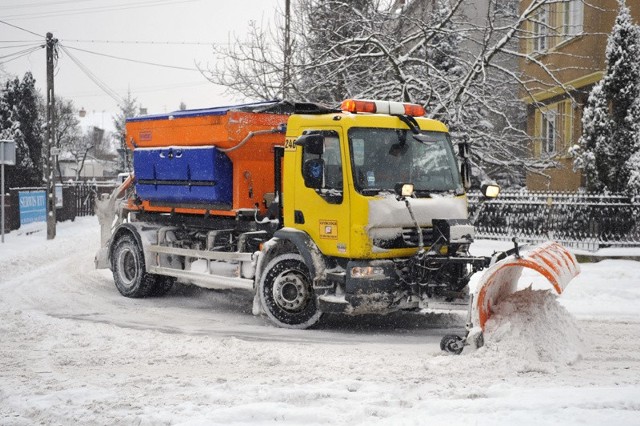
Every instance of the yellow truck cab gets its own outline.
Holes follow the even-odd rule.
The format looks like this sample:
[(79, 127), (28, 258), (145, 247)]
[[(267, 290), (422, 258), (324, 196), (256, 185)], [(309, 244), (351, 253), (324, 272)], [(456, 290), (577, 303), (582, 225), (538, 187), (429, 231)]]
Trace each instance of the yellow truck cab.
[[(340, 112), (329, 116), (295, 115), (289, 119), (285, 149), (283, 200), (284, 214), (284, 226), (298, 229), (307, 233), (325, 255), (356, 259), (370, 259), (400, 257), (414, 254), (418, 245), (405, 242), (402, 235), (416, 234), (416, 228), (404, 203), (396, 198), (394, 186), (398, 183), (413, 183), (415, 196), (412, 206), (422, 229), (431, 229), (433, 218), (467, 219), (467, 206), (465, 192), (446, 127), (439, 121), (418, 117), (415, 121), (423, 141), (414, 140), (411, 129), (398, 117), (386, 114)], [(322, 136), (317, 153), (309, 144), (295, 142), (300, 136), (317, 135)], [(322, 173), (315, 181), (308, 176), (314, 167)]]
[[(280, 268), (267, 249), (262, 262), (269, 262), (259, 280), (260, 305), (274, 322), (284, 326), (307, 327), (318, 319), (320, 312), (367, 313), (425, 307), (429, 304), (448, 302), (466, 303), (466, 285), (471, 274), (478, 265), (469, 258), (467, 250), (473, 236), (473, 227), (467, 222), (467, 201), (462, 177), (446, 126), (441, 122), (423, 117), (425, 111), (418, 105), (389, 102), (347, 100), (335, 112), (316, 114), (294, 114), (288, 119), (284, 153), (282, 190), (283, 228), (275, 233), (275, 243), (289, 246), (281, 256), (285, 265)], [(403, 186), (413, 189), (404, 197), (400, 192)], [(290, 255), (297, 251), (295, 261)]]

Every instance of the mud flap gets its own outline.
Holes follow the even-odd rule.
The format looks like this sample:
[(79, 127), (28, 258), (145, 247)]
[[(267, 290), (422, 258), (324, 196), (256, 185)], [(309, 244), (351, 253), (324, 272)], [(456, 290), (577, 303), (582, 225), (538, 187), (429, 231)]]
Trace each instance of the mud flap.
[(485, 325), (492, 313), (492, 307), (500, 303), (502, 299), (516, 291), (518, 281), (524, 268), (529, 268), (538, 272), (548, 280), (558, 294), (562, 293), (570, 281), (579, 274), (580, 268), (575, 256), (559, 243), (553, 242), (546, 242), (521, 257), (510, 258), (497, 262), (485, 271), (477, 286), (474, 301), (472, 320), (474, 326), (484, 331)]

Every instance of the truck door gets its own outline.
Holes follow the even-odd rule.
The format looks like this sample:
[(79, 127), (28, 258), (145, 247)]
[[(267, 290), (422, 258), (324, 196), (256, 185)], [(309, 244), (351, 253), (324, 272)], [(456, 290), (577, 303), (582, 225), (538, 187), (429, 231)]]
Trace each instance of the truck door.
[(350, 231), (349, 192), (345, 190), (346, 182), (345, 176), (346, 150), (340, 134), (337, 130), (305, 131), (307, 135), (322, 135), (321, 139), (316, 140), (315, 146), (303, 145), (300, 160), (297, 164), (294, 204), (294, 219), (295, 227), (306, 232), (315, 242), (323, 254), (334, 256), (346, 256), (348, 248)]

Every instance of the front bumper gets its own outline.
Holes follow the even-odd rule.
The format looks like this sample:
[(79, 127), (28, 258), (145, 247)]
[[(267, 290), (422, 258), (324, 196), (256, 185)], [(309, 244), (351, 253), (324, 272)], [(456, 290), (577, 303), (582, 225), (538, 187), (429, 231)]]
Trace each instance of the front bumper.
[(354, 260), (348, 262), (346, 270), (340, 282), (336, 283), (335, 292), (331, 292), (319, 297), (319, 307), (323, 312), (357, 314), (372, 313), (385, 313), (400, 309), (405, 309), (418, 306), (408, 305), (402, 301), (407, 299), (405, 292), (402, 287), (394, 262), (390, 260), (378, 260), (370, 261)]
[(341, 312), (354, 314), (365, 313), (386, 313), (399, 310), (427, 307), (434, 303), (458, 304), (468, 297), (467, 284), (472, 273), (482, 268), (487, 260), (481, 257), (433, 255), (423, 254), (404, 259), (364, 260), (350, 260), (343, 273), (333, 275), (328, 281), (334, 283), (329, 287), (324, 287), (325, 292), (318, 298), (320, 309), (325, 312)]

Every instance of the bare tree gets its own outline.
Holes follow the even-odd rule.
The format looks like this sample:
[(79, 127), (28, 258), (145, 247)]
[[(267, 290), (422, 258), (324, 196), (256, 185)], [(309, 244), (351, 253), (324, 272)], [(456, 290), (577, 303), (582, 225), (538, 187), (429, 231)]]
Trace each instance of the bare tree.
[[(81, 131), (79, 125), (79, 121), (76, 116), (77, 112), (72, 100), (56, 97), (55, 106), (56, 121), (55, 138), (60, 147), (62, 153), (69, 153), (77, 143), (77, 139), (81, 138)], [(59, 179), (62, 183), (62, 173), (60, 163), (60, 158), (58, 157), (56, 164)], [(45, 105), (41, 105), (42, 114), (44, 114)]]
[[(501, 169), (510, 174), (541, 170), (554, 163), (551, 158), (532, 158), (528, 153), (531, 139), (524, 129), (524, 110), (521, 97), (531, 95), (536, 78), (520, 74), (516, 61), (525, 58), (538, 66), (543, 77), (536, 77), (541, 84), (565, 87), (555, 74), (560, 71), (542, 62), (537, 56), (519, 50), (519, 42), (528, 42), (540, 36), (531, 30), (531, 25), (546, 25), (549, 31), (557, 31), (551, 25), (538, 19), (539, 11), (553, 0), (534, 0), (518, 10), (518, 1), (489, 0), (483, 19), (472, 20), (467, 16), (465, 0), (436, 0), (428, 2), (351, 1), (341, 0), (299, 0), (291, 22), (291, 76), (287, 92), (294, 100), (322, 102), (334, 104), (347, 97), (387, 99), (420, 103), (426, 107), (429, 115), (447, 123), (454, 134), (468, 136), (475, 146), (475, 161), (485, 169)], [(280, 16), (272, 28), (253, 22), (245, 38), (235, 37), (229, 48), (216, 48), (217, 66), (202, 72), (214, 83), (226, 86), (230, 92), (252, 99), (275, 99), (281, 95), (284, 64), (284, 44)]]
[(102, 140), (104, 131), (101, 129), (96, 127), (92, 127), (82, 134), (79, 134), (77, 138), (71, 139), (66, 147), (66, 156), (74, 162), (72, 169), (74, 172), (76, 181), (80, 179), (86, 162), (89, 157), (91, 152), (95, 152), (97, 147), (102, 143)]

